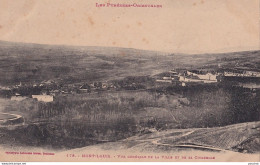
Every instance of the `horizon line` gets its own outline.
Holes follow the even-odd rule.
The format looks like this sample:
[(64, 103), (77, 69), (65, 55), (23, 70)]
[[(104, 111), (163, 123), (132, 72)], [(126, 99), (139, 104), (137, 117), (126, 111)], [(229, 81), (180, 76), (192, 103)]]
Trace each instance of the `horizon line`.
[(14, 41), (0, 40), (0, 44), (2, 42), (13, 44), (17, 44), (34, 45), (44, 46), (61, 47), (67, 47), (82, 48), (86, 47), (85, 48), (89, 47), (96, 48), (100, 47), (101, 48), (105, 48), (122, 49), (130, 49), (142, 51), (148, 51), (156, 53), (162, 53), (168, 55), (172, 55), (170, 54), (177, 55), (191, 55), (216, 54), (223, 54), (234, 53), (245, 52), (249, 52), (260, 51), (260, 47), (259, 49), (248, 49), (237, 51), (228, 51), (214, 52), (210, 52), (192, 53), (186, 53), (178, 52), (168, 51), (154, 50), (148, 49), (144, 49), (129, 47), (121, 47), (105, 46), (83, 45), (78, 45), (60, 44), (50, 44), (42, 43), (24, 42)]

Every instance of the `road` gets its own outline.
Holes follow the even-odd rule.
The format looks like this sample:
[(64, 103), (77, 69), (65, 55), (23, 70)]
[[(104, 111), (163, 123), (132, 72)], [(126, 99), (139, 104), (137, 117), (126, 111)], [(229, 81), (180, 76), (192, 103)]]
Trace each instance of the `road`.
[[(259, 133), (260, 129), (260, 121), (256, 122), (252, 122), (229, 125), (229, 126), (209, 128), (178, 129), (173, 129), (162, 131), (158, 131), (151, 133), (143, 135), (137, 135), (117, 142), (113, 142), (89, 146), (73, 150), (81, 152), (91, 150), (99, 150), (103, 151), (112, 150), (120, 150), (132, 152), (153, 152), (157, 153), (166, 152), (176, 152), (188, 150), (193, 150), (221, 152), (240, 152), (259, 153), (260, 151)], [(252, 145), (257, 149), (255, 150), (250, 150)], [(243, 146), (241, 150), (241, 146)]]
[(13, 124), (17, 125), (17, 124), (19, 125), (23, 123), (23, 119), (21, 118), (24, 118), (20, 115), (11, 113), (4, 112), (4, 107), (8, 105), (9, 100), (5, 99), (0, 99), (0, 127), (6, 127), (8, 126), (4, 124), (6, 123), (10, 124), (14, 125)]

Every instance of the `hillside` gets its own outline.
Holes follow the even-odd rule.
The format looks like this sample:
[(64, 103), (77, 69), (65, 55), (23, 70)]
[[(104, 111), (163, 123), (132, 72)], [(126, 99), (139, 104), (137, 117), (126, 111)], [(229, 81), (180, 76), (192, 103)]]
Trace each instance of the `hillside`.
[[(0, 91), (3, 98), (0, 109), (3, 119), (20, 115), (22, 125), (9, 129), (8, 122), (3, 121), (3, 125), (0, 130), (1, 135), (0, 144), (8, 147), (13, 146), (22, 147), (26, 146), (68, 150), (89, 146), (113, 149), (114, 146), (120, 146), (127, 150), (136, 149), (136, 150), (173, 151), (185, 149), (211, 150), (215, 151), (228, 150), (243, 152), (259, 152), (259, 117), (259, 89), (238, 86), (236, 81), (220, 80), (213, 83), (191, 83), (187, 85), (182, 85), (181, 77), (193, 70), (204, 71), (208, 74), (223, 75), (225, 71), (236, 68), (246, 71), (260, 71), (260, 51), (251, 51), (214, 54), (189, 55), (181, 54), (173, 54), (124, 48), (82, 47), (13, 43), (0, 41)], [(33, 99), (32, 95), (48, 96), (52, 101)], [(177, 75), (179, 79), (173, 79), (168, 73), (174, 73), (173, 77)], [(170, 78), (170, 82), (164, 83), (156, 80), (166, 80)], [(104, 142), (108, 144), (95, 146)], [(173, 68), (177, 72), (169, 72)], [(127, 146), (123, 145), (127, 142)]]
[(259, 138), (259, 134), (260, 122), (252, 122), (248, 123), (244, 123), (231, 125), (223, 127), (206, 128), (184, 129), (172, 129), (159, 132), (155, 132), (139, 136), (135, 136), (116, 142), (95, 145), (72, 150), (68, 151), (69, 152), (77, 153), (78, 152), (84, 153), (84, 151), (91, 151), (95, 150), (102, 151), (107, 151), (116, 150), (123, 153), (125, 152), (146, 153), (173, 153), (183, 151), (197, 150), (204, 151), (224, 152), (231, 151), (249, 153), (259, 153), (260, 143)]
[(122, 48), (94, 47), (51, 46), (47, 45), (15, 43), (0, 41), (0, 85), (12, 85), (20, 83), (28, 83), (41, 82), (45, 80), (54, 80), (61, 83), (88, 82), (95, 81), (105, 81), (123, 78), (127, 76), (133, 76), (154, 75), (175, 68), (198, 68), (215, 69), (220, 66), (224, 68), (238, 66), (250, 68), (255, 70), (259, 70), (260, 55), (260, 51), (242, 52), (219, 54), (188, 55), (180, 54), (168, 54), (160, 52), (147, 51), (134, 49)]

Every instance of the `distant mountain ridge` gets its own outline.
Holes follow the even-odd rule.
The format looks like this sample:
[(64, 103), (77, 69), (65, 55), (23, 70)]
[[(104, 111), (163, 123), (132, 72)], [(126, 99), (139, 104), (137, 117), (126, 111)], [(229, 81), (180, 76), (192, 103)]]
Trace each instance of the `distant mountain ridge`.
[(116, 52), (124, 50), (125, 51), (131, 51), (137, 53), (142, 53), (146, 52), (147, 53), (151, 53), (163, 55), (190, 55), (194, 56), (199, 55), (219, 55), (224, 54), (222, 55), (230, 54), (228, 55), (237, 54), (243, 54), (247, 53), (258, 52), (260, 56), (260, 50), (240, 51), (231, 52), (219, 53), (209, 53), (195, 54), (191, 54), (168, 52), (157, 51), (147, 50), (138, 49), (134, 48), (117, 47), (113, 47), (93, 46), (88, 46), (62, 45), (52, 45), (46, 44), (30, 43), (16, 42), (12, 42), (8, 41), (0, 40), (0, 47), (5, 46), (25, 47), (32, 48), (46, 48), (67, 49), (74, 49), (84, 51), (82, 50), (95, 51), (101, 51), (99, 52), (107, 51)]
[(0, 40), (0, 47), (4, 47), (2, 46), (9, 47), (19, 47), (36, 48), (55, 49), (71, 49), (80, 51), (84, 51), (97, 52), (104, 53), (104, 51), (112, 53), (120, 53), (120, 51), (130, 52), (135, 53), (144, 53), (166, 55), (171, 53), (156, 51), (145, 50), (132, 48), (116, 47), (109, 47), (91, 46), (79, 46), (61, 45), (51, 45), (45, 44), (31, 43), (13, 42), (6, 41)]

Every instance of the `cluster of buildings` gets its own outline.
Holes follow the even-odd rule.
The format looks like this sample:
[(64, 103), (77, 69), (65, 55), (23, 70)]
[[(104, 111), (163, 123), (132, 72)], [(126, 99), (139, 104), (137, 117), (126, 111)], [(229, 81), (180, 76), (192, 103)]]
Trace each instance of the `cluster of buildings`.
[(231, 71), (225, 71), (224, 74), (225, 77), (253, 77), (260, 78), (260, 72), (252, 71), (235, 71), (237, 72)]
[(195, 70), (189, 71), (185, 71), (181, 73), (176, 72), (175, 70), (170, 70), (167, 76), (160, 77), (159, 79), (156, 79), (156, 82), (160, 82), (171, 83), (179, 84), (182, 86), (186, 86), (187, 83), (216, 83), (221, 79), (218, 79), (218, 76), (221, 74), (215, 73), (215, 74), (207, 72), (203, 72)]
[(260, 79), (260, 72), (255, 71), (237, 70), (218, 72), (211, 72), (195, 70), (187, 70), (180, 72), (174, 71), (176, 70), (172, 70), (163, 76), (156, 79), (156, 82), (168, 83), (172, 83), (177, 84), (182, 86), (186, 86), (187, 84), (198, 83), (208, 84), (209, 83), (217, 83), (224, 80), (232, 80), (234, 77), (234, 80), (244, 80), (246, 79), (251, 80), (255, 80), (259, 81)]
[[(23, 86), (21, 83), (10, 88), (7, 89), (15, 91), (15, 94), (12, 94), (11, 99), (12, 100), (17, 101), (21, 101), (30, 98), (36, 99), (38, 101), (46, 102), (50, 102), (54, 101), (55, 96), (62, 94), (67, 94), (86, 93), (90, 93), (91, 91), (100, 90), (104, 90), (113, 88), (113, 89), (117, 87), (112, 84), (113, 83), (103, 82), (98, 82), (79, 84), (68, 84), (58, 85), (53, 81), (45, 81), (38, 84), (28, 85), (28, 84)], [(30, 91), (30, 93), (25, 93), (24, 90), (26, 91)]]
[[(105, 82), (79, 83), (67, 84), (60, 84), (54, 81), (48, 80), (37, 84), (25, 85), (19, 84), (12, 87), (1, 87), (0, 90), (5, 90), (12, 91), (11, 100), (20, 101), (28, 98), (32, 98), (38, 101), (47, 102), (51, 102), (55, 100), (55, 96), (62, 94), (67, 94), (88, 93), (98, 91), (114, 89), (128, 87), (137, 86), (136, 81), (127, 79), (123, 81)], [(225, 70), (217, 72), (213, 71), (193, 70), (182, 70), (178, 71), (174, 70), (169, 70), (171, 71), (160, 74), (155, 81), (157, 84), (160, 83), (165, 84), (165, 83), (178, 85), (179, 86), (187, 86), (191, 84), (212, 84), (217, 83), (222, 81), (224, 82), (226, 81), (239, 82), (239, 86), (252, 89), (260, 88), (260, 72), (255, 71), (239, 70)], [(145, 84), (146, 79), (142, 79), (137, 81), (142, 84)], [(138, 88), (132, 88), (135, 89), (140, 89)]]

